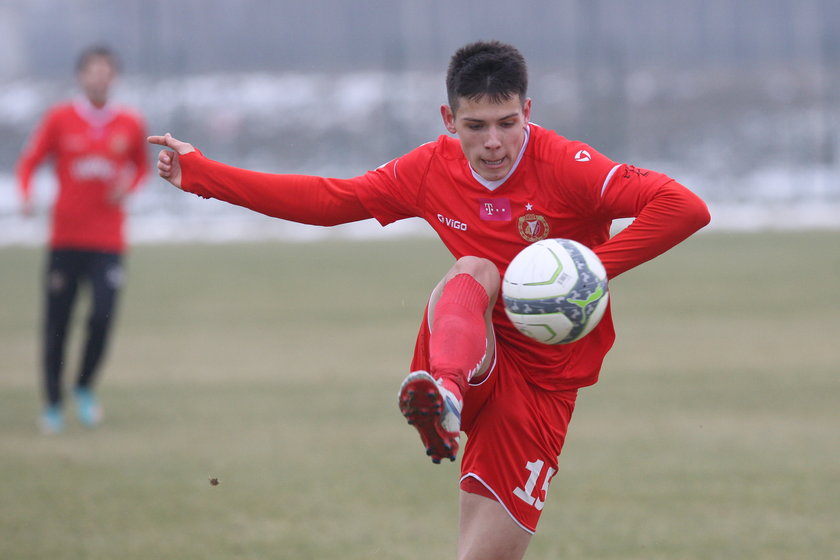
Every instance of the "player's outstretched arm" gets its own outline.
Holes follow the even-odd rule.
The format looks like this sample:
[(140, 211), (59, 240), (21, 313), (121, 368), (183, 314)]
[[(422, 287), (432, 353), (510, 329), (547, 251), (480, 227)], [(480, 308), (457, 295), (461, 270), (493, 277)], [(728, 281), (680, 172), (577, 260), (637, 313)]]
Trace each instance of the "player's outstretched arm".
[(181, 190), (182, 186), (181, 180), (182, 176), (179, 157), (195, 151), (195, 148), (190, 144), (176, 139), (168, 133), (162, 136), (150, 136), (146, 139), (149, 143), (159, 145), (169, 149), (161, 150), (158, 157), (157, 169), (160, 176)]
[(234, 167), (205, 158), (193, 145), (176, 139), (168, 133), (162, 136), (148, 136), (148, 143), (168, 147), (159, 153), (157, 167), (160, 176), (181, 190), (206, 198), (212, 198), (247, 208), (270, 216), (301, 223), (326, 226), (346, 223), (374, 217), (361, 201), (357, 190), (369, 187), (369, 174), (350, 179), (336, 179), (314, 176), (263, 173)]

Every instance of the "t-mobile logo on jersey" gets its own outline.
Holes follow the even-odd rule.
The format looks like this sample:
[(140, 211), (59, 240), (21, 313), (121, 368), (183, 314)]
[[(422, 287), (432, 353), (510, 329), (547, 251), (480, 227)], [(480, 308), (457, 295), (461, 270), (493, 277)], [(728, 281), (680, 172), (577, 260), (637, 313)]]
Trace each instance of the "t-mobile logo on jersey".
[(511, 214), (511, 207), (510, 200), (506, 198), (501, 198), (489, 199), (483, 198), (479, 200), (479, 207), (480, 219), (486, 221), (509, 221), (512, 219)]

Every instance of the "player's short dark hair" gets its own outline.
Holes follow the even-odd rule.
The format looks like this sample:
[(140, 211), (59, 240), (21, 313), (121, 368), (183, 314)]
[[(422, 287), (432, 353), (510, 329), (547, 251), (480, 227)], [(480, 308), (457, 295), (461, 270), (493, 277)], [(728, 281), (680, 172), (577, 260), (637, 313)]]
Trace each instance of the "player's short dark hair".
[(83, 50), (77, 59), (76, 68), (77, 73), (85, 69), (88, 64), (95, 58), (103, 58), (108, 59), (115, 72), (120, 70), (120, 61), (115, 51), (106, 45), (94, 45)]
[(459, 49), (451, 58), (447, 74), (446, 83), (449, 106), (455, 111), (460, 97), (474, 100), (485, 97), (494, 102), (506, 101), (517, 95), (523, 103), (526, 98), (528, 81), (526, 60), (514, 46), (496, 41), (479, 41), (467, 45)]

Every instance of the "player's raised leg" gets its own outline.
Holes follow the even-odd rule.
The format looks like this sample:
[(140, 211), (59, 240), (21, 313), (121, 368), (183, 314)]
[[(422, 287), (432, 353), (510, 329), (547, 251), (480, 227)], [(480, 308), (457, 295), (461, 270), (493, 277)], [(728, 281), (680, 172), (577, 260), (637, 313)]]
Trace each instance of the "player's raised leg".
[(443, 458), (455, 459), (459, 447), (460, 417), (463, 400), (469, 381), (485, 375), (490, 366), (495, 348), (491, 320), (492, 310), (497, 298), (500, 282), (499, 271), (490, 260), (474, 257), (462, 257), (449, 271), (433, 292), (429, 302), (428, 317), (430, 331), (429, 350), (429, 371), (414, 371), (406, 378), (399, 391), (399, 407), (407, 421), (417, 429), (427, 453), (436, 464)]

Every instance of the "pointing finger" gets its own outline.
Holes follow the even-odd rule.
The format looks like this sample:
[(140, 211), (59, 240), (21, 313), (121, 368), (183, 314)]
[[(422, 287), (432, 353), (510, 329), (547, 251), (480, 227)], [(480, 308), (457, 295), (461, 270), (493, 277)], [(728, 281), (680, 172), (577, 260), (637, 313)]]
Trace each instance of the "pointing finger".
[(191, 144), (176, 139), (169, 133), (162, 136), (158, 135), (149, 136), (147, 139), (148, 143), (164, 146), (173, 149), (180, 155), (184, 155), (195, 150)]

